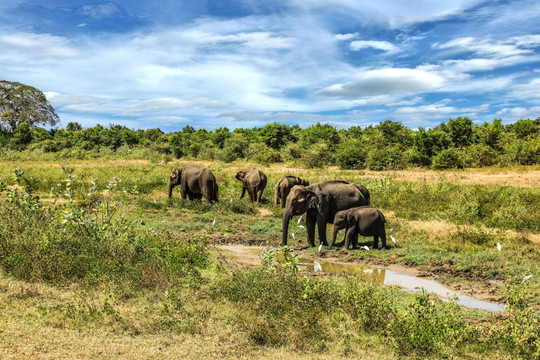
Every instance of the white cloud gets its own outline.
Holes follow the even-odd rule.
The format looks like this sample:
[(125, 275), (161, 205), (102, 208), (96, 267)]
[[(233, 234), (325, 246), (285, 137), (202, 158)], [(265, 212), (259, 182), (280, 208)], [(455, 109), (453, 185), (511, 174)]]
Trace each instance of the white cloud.
[(503, 118), (509, 122), (513, 122), (522, 119), (535, 119), (539, 117), (540, 111), (540, 106), (535, 106), (530, 108), (522, 107), (504, 108), (497, 112), (497, 117)]
[(373, 48), (379, 50), (385, 51), (390, 54), (396, 53), (400, 51), (399, 47), (396, 46), (389, 42), (385, 41), (352, 41), (350, 45), (351, 50), (358, 51), (362, 49), (369, 48)]
[(21, 53), (26, 53), (30, 55), (43, 57), (66, 58), (78, 56), (79, 52), (69, 46), (69, 40), (63, 37), (53, 36), (48, 34), (20, 33), (4, 34), (0, 34), (0, 44), (4, 53), (11, 51), (15, 51)]
[(326, 96), (348, 98), (352, 99), (362, 97), (389, 94), (407, 94), (419, 92), (432, 91), (439, 89), (444, 85), (444, 79), (438, 75), (424, 71), (412, 69), (400, 68), (384, 68), (386, 69), (371, 70), (361, 74), (358, 78), (345, 84), (335, 84), (319, 91), (318, 94)]
[(335, 35), (335, 39), (339, 41), (345, 41), (350, 40), (354, 38), (356, 38), (360, 35), (357, 33), (348, 33), (346, 34), (339, 34)]
[(519, 99), (528, 99), (533, 98), (540, 99), (540, 78), (536, 78), (527, 83), (523, 84), (515, 85), (512, 88), (514, 96)]
[(415, 1), (413, 6), (408, 2), (400, 0), (372, 1), (342, 0), (293, 0), (291, 3), (305, 11), (339, 11), (346, 15), (356, 17), (359, 21), (368, 22), (375, 20), (382, 23), (386, 23), (392, 27), (399, 27), (416, 22), (422, 22), (433, 21), (457, 14), (482, 2), (482, 0), (423, 0)]
[(489, 109), (489, 105), (482, 105), (478, 106), (461, 108), (448, 105), (451, 101), (447, 99), (442, 101), (428, 105), (414, 106), (408, 106), (399, 108), (392, 114), (395, 118), (400, 119), (405, 122), (412, 122), (417, 123), (433, 121), (434, 120), (439, 121), (453, 117), (465, 116), (468, 117), (473, 118), (477, 117), (479, 113), (485, 112)]

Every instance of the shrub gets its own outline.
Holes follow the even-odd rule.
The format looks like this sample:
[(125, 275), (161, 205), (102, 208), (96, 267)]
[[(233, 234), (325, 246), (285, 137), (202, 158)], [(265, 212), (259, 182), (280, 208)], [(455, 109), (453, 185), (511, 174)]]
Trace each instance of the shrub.
[(374, 149), (370, 151), (367, 157), (367, 165), (370, 170), (380, 171), (385, 170), (394, 170), (401, 169), (405, 168), (405, 160), (404, 156), (403, 151), (400, 146), (386, 146), (380, 148)]
[(394, 345), (399, 354), (409, 356), (427, 357), (436, 356), (452, 356), (458, 354), (467, 337), (467, 329), (465, 323), (461, 318), (461, 314), (459, 308), (455, 302), (447, 304), (423, 291), (422, 294), (418, 295), (415, 302), (410, 303), (404, 314), (397, 317), (389, 324), (388, 330)]
[(449, 148), (441, 151), (440, 153), (433, 157), (432, 162), (432, 168), (435, 169), (461, 168), (463, 168), (463, 162), (461, 158), (461, 155), (459, 150), (455, 148)]
[(338, 166), (342, 169), (352, 169), (359, 170), (365, 168), (366, 158), (366, 151), (363, 145), (360, 141), (356, 140), (350, 140), (339, 145), (335, 155)]
[[(0, 265), (10, 275), (30, 281), (43, 281), (60, 284), (68, 284), (72, 282), (80, 282), (91, 284), (109, 279), (127, 286), (144, 288), (170, 285), (190, 276), (199, 276), (198, 269), (205, 266), (208, 256), (205, 235), (195, 235), (186, 239), (175, 238), (168, 234), (161, 234), (143, 227), (138, 221), (129, 221), (118, 214), (119, 205), (111, 203), (107, 200), (95, 203), (89, 210), (76, 206), (70, 181), (66, 181), (66, 188), (56, 189), (58, 193), (63, 192), (68, 193), (68, 202), (58, 206), (44, 206), (38, 197), (32, 194), (28, 187), (23, 195), (13, 188), (0, 187), (5, 192), (6, 200), (0, 208), (0, 215), (3, 220), (0, 226)], [(15, 173), (19, 183), (22, 178), (22, 173)]]
[(248, 159), (252, 160), (257, 163), (267, 165), (271, 163), (280, 162), (282, 161), (281, 154), (279, 151), (269, 147), (263, 143), (250, 143), (247, 151), (247, 155)]
[(305, 167), (310, 168), (322, 168), (331, 164), (334, 162), (334, 157), (333, 152), (328, 144), (321, 142), (322, 143), (317, 143), (309, 147), (309, 150), (305, 150), (302, 155), (302, 162)]

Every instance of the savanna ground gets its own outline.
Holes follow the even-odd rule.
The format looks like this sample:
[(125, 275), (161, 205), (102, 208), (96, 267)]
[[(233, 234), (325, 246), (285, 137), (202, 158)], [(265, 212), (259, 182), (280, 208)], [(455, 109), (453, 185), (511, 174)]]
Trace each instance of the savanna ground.
[[(526, 167), (449, 171), (412, 170), (380, 172), (298, 168), (291, 164), (264, 166), (240, 162), (236, 163), (130, 160), (44, 161), (26, 160), (0, 162), (0, 175), (4, 180), (0, 290), (0, 359), (39, 358), (227, 358), (324, 359), (423, 357), (481, 358), (540, 358), (540, 167)], [(273, 186), (283, 175), (297, 175), (313, 183), (337, 178), (364, 184), (371, 192), (372, 205), (383, 211), (397, 243), (388, 240), (389, 250), (318, 250), (307, 248), (306, 234), (294, 218), (290, 225), (289, 266), (241, 261), (216, 246), (228, 244), (257, 245), (280, 252), (282, 208), (273, 205)], [(399, 268), (416, 275), (432, 277), (460, 293), (488, 301), (509, 303), (508, 311), (499, 314), (463, 309), (452, 303), (442, 303), (428, 294), (410, 294), (368, 283), (361, 279), (293, 273), (294, 255)], [(219, 204), (182, 201), (176, 188), (171, 201), (167, 197), (167, 181), (171, 168), (192, 164), (210, 166), (219, 181)], [(240, 184), (234, 177), (237, 171), (254, 166), (269, 176), (261, 205), (239, 200)], [(39, 222), (46, 209), (55, 209), (46, 225)], [(359, 244), (371, 246), (371, 239), (363, 238)], [(15, 167), (25, 172), (14, 175)]]

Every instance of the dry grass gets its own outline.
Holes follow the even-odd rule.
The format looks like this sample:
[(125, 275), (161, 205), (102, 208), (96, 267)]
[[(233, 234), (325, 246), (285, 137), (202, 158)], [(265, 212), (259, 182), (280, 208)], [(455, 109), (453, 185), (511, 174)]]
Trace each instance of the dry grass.
[[(40, 284), (30, 284), (0, 275), (0, 359), (7, 359), (134, 359), (249, 359), (348, 359), (352, 356), (358, 359), (380, 358), (387, 350), (368, 337), (362, 340), (369, 343), (364, 353), (350, 352), (349, 348), (336, 343), (336, 348), (320, 353), (302, 353), (286, 347), (279, 348), (261, 347), (250, 344), (244, 334), (232, 327), (224, 314), (216, 314), (210, 318), (200, 334), (189, 334), (163, 330), (148, 331), (146, 322), (152, 321), (152, 315), (148, 316), (148, 309), (153, 307), (151, 299), (132, 301), (114, 305), (122, 318), (131, 317), (134, 324), (139, 321), (139, 330), (135, 324), (126, 329), (119, 329), (117, 325), (100, 324), (93, 327), (91, 323), (81, 325), (68, 319), (40, 311), (40, 309), (50, 309), (68, 303), (81, 302), (81, 296), (75, 287), (68, 289), (60, 289)], [(105, 295), (101, 292), (94, 295), (98, 298), (90, 300), (100, 302)], [(383, 359), (395, 359), (392, 353), (382, 356)]]

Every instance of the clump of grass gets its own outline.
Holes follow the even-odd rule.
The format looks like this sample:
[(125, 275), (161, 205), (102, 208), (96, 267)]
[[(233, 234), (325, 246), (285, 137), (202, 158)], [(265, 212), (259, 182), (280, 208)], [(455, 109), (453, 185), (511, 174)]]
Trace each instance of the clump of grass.
[(441, 356), (445, 357), (457, 355), (471, 335), (456, 303), (444, 304), (438, 299), (423, 291), (408, 307), (404, 313), (394, 319), (388, 326), (388, 332), (395, 347), (400, 355), (424, 357), (433, 356)]

